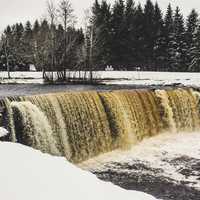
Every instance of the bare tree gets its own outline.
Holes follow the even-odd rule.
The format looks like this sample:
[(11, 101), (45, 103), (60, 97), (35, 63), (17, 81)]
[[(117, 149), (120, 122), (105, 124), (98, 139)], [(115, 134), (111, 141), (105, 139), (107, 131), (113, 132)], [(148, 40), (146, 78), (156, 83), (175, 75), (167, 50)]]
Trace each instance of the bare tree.
[(87, 67), (89, 68), (89, 79), (92, 84), (93, 81), (93, 64), (94, 66), (93, 59), (93, 49), (95, 44), (94, 37), (94, 27), (92, 23), (91, 22), (91, 18), (92, 14), (91, 13), (91, 9), (86, 9), (84, 12), (84, 29), (86, 41), (85, 42), (85, 51), (86, 59), (88, 59), (88, 63)]
[(57, 9), (58, 15), (63, 25), (64, 29), (64, 57), (63, 61), (64, 67), (63, 65), (64, 75), (64, 79), (66, 79), (66, 68), (67, 52), (69, 49), (68, 45), (67, 30), (69, 26), (74, 26), (74, 25), (76, 22), (76, 18), (74, 14), (74, 9), (72, 8), (72, 4), (67, 0), (61, 0), (59, 4), (59, 8)]
[(51, 55), (51, 75), (50, 79), (53, 81), (54, 77), (53, 79), (53, 73), (55, 69), (55, 34), (56, 26), (57, 14), (57, 10), (55, 5), (52, 0), (48, 0), (50, 1), (47, 1), (47, 8), (48, 16), (50, 23), (50, 39)]

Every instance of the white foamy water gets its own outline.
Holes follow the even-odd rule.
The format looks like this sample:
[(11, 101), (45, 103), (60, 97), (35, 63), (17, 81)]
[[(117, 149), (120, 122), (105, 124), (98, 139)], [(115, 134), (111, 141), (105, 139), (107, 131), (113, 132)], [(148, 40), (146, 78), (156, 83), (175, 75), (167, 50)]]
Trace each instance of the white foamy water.
[(99, 156), (95, 158), (82, 163), (80, 166), (84, 169), (94, 171), (102, 171), (108, 168), (114, 171), (116, 170), (118, 171), (122, 170), (122, 171), (127, 173), (131, 173), (131, 170), (127, 169), (120, 169), (120, 167), (115, 167), (113, 163), (129, 163), (130, 165), (136, 163), (143, 163), (149, 167), (155, 169), (162, 169), (163, 172), (157, 175), (168, 177), (172, 179), (177, 182), (188, 181), (188, 185), (195, 188), (200, 190), (200, 181), (198, 176), (192, 175), (188, 177), (180, 173), (180, 169), (184, 169), (185, 165), (184, 163), (179, 163), (171, 164), (171, 160), (172, 161), (176, 159), (186, 158), (190, 158), (196, 160), (200, 159), (200, 135), (199, 131), (194, 133), (185, 133), (173, 134), (171, 133), (159, 135), (145, 140), (131, 149), (127, 151), (115, 151), (105, 154)]

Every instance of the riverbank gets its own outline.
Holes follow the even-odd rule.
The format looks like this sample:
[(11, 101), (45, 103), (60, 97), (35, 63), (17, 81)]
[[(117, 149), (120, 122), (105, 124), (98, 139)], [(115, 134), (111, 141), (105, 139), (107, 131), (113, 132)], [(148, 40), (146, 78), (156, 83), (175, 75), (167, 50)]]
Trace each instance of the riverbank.
[[(187, 86), (195, 86), (199, 87), (200, 85), (200, 73), (187, 73), (165, 72), (148, 72), (128, 71), (99, 71), (94, 73), (93, 77), (96, 79), (101, 80), (101, 83), (108, 85), (142, 85), (146, 86), (151, 85), (164, 85), (181, 84)], [(11, 72), (11, 75), (12, 79), (8, 79), (7, 77), (7, 73), (5, 72), (0, 72), (0, 83), (3, 84), (44, 84), (44, 82), (42, 78), (42, 72)], [(78, 78), (78, 73), (76, 72), (71, 72), (71, 77)], [(55, 76), (56, 78), (56, 72), (55, 74), (54, 78)], [(80, 72), (83, 73), (85, 72)]]

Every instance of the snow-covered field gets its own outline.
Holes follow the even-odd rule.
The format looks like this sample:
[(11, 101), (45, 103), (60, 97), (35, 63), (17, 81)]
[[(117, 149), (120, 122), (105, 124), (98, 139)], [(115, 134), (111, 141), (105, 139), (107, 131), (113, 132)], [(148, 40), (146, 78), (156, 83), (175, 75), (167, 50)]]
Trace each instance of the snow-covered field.
[[(124, 84), (145, 85), (167, 85), (177, 83), (175, 84), (180, 84), (192, 86), (200, 86), (200, 73), (191, 73), (159, 72), (146, 72), (124, 71), (100, 71), (94, 73), (94, 77), (99, 78), (105, 79), (103, 83), (110, 84)], [(7, 77), (7, 73), (5, 72), (0, 72), (0, 82), (3, 83), (36, 83), (41, 84), (43, 83), (42, 76), (42, 72), (11, 72), (11, 75), (12, 79), (8, 80)], [(79, 74), (75, 73), (71, 76), (76, 76)]]
[(133, 191), (127, 191), (111, 184), (99, 180), (93, 175), (76, 167), (68, 162), (64, 158), (54, 157), (21, 145), (12, 143), (6, 143), (0, 142), (0, 157), (1, 161), (0, 168), (0, 199), (5, 200), (64, 200), (68, 199), (73, 200), (79, 200), (81, 199), (88, 200), (151, 200), (156, 198), (141, 192)]

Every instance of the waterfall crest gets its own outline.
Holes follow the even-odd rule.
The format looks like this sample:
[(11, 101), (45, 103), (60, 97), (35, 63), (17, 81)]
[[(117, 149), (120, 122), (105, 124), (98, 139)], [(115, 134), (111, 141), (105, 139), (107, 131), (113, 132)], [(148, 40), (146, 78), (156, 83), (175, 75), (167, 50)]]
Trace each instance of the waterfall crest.
[(172, 90), (158, 90), (154, 91), (148, 90), (127, 90), (107, 92), (72, 92), (24, 97), (15, 99), (5, 100), (8, 114), (10, 130), (15, 137), (11, 137), (13, 141), (22, 143), (31, 146), (44, 152), (50, 153), (54, 155), (64, 156), (69, 160), (77, 163), (105, 152), (111, 151), (118, 148), (126, 149), (145, 138), (164, 132), (170, 132), (174, 133), (183, 132), (190, 132), (199, 130), (200, 121), (199, 104), (199, 93), (189, 89), (176, 89)]

